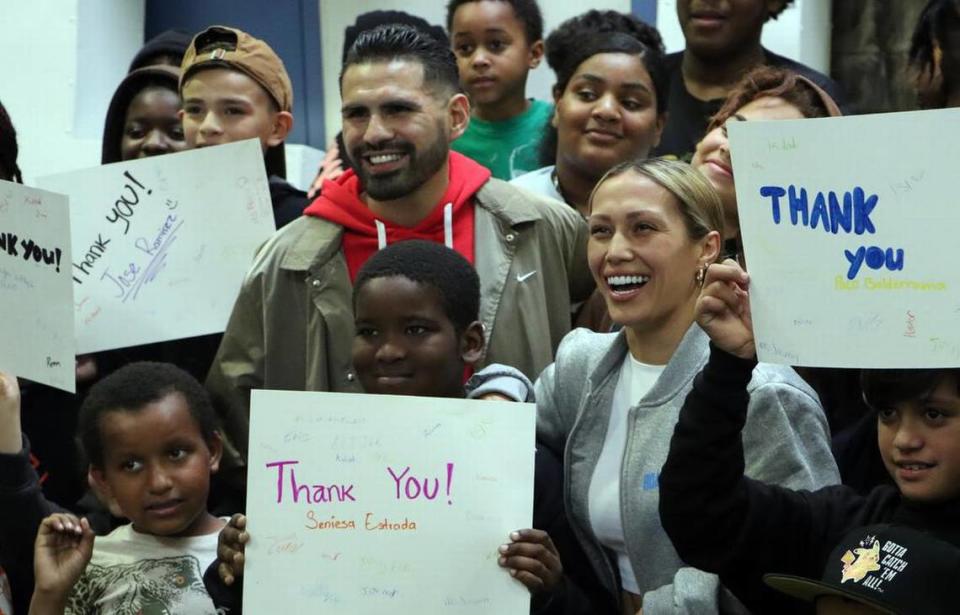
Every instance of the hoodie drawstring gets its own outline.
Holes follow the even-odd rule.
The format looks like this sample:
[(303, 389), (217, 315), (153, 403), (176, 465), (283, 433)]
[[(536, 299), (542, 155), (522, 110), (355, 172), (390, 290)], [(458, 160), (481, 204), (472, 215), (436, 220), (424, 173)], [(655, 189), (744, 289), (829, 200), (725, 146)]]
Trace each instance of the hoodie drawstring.
[(447, 248), (453, 249), (453, 202), (444, 205), (444, 242)]
[[(447, 248), (453, 249), (453, 202), (445, 204), (443, 212), (444, 218), (444, 243)], [(378, 250), (381, 250), (387, 246), (386, 228), (383, 222), (375, 219), (375, 223), (377, 231), (378, 243)]]

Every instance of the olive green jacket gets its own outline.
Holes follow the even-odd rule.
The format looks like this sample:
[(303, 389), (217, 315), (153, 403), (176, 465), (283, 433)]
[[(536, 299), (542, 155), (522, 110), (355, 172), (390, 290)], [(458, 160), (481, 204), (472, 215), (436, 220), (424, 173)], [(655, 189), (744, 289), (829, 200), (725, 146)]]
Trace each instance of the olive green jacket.
[[(360, 392), (360, 385), (352, 370), (351, 353), (354, 331), (351, 282), (341, 247), (342, 227), (325, 219), (304, 216), (280, 230), (260, 250), (246, 276), (206, 383), (233, 453), (246, 459), (249, 419), (249, 396), (252, 389)], [(555, 350), (571, 326), (571, 304), (585, 299), (594, 287), (586, 262), (587, 225), (573, 209), (491, 178), (475, 195), (475, 264), (481, 283), (480, 319), (486, 329), (486, 351), (478, 367), (497, 362), (514, 366), (533, 379), (553, 360)]]

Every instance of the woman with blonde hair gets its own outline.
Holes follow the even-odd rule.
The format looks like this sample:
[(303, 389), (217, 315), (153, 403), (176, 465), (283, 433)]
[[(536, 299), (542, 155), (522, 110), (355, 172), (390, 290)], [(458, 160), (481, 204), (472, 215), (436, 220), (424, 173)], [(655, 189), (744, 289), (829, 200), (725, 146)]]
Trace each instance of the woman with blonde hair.
[[(705, 178), (683, 162), (652, 159), (618, 164), (603, 176), (589, 198), (588, 263), (613, 320), (623, 328), (616, 333), (597, 333), (584, 329), (573, 330), (561, 343), (555, 361), (536, 382), (538, 440), (564, 458), (564, 499), (570, 523), (594, 570), (619, 613), (716, 613), (727, 608), (729, 596), (714, 576), (685, 566), (660, 525), (658, 479), (682, 403), (709, 355), (709, 339), (694, 321), (694, 308), (706, 270), (720, 255), (724, 219), (719, 198)], [(812, 489), (836, 483), (838, 476), (830, 451), (826, 422), (815, 394), (789, 367), (759, 364), (750, 385), (750, 414), (743, 438), (748, 476), (797, 489)], [(509, 567), (520, 565), (519, 558), (532, 552), (527, 544), (516, 542), (504, 553)]]

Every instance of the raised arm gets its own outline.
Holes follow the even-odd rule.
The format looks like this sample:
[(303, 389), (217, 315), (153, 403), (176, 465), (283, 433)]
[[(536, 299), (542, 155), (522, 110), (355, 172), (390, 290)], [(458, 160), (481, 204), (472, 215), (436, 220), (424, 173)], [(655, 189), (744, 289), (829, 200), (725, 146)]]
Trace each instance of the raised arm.
[[(660, 479), (660, 520), (681, 558), (690, 565), (720, 575), (721, 581), (748, 607), (759, 612), (788, 612), (788, 607), (762, 585), (761, 574), (772, 571), (819, 576), (823, 544), (832, 546), (831, 537), (849, 519), (843, 512), (857, 496), (839, 486), (813, 493), (793, 490), (746, 478), (743, 433), (751, 400), (748, 388), (756, 364), (747, 290), (748, 277), (735, 263), (711, 266), (697, 309), (697, 320), (712, 338), (710, 359), (695, 383), (682, 408)], [(782, 460), (776, 459), (782, 430), (791, 428), (779, 396), (786, 394), (787, 388), (770, 387), (752, 412), (774, 417), (766, 435), (766, 461), (763, 453), (753, 455), (770, 469)], [(814, 473), (789, 460), (795, 453), (781, 449), (779, 454), (788, 460), (780, 478), (784, 481), (814, 482)], [(763, 435), (762, 419), (756, 433)]]
[(30, 463), (29, 444), (21, 432), (21, 417), (20, 390), (16, 378), (11, 374), (0, 372), (0, 512), (0, 558), (14, 588), (19, 592), (28, 592), (34, 583), (33, 573), (34, 539), (43, 518), (62, 509), (46, 499), (42, 492), (38, 475)]

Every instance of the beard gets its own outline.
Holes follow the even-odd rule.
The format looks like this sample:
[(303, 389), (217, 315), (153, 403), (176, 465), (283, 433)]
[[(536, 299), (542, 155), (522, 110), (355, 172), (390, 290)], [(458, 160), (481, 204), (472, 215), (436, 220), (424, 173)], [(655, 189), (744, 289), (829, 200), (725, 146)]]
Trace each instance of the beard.
[[(378, 201), (389, 201), (404, 197), (412, 193), (438, 172), (447, 160), (449, 153), (449, 146), (442, 121), (437, 121), (436, 139), (420, 151), (410, 142), (402, 139), (394, 139), (373, 147), (362, 143), (348, 153), (365, 194)], [(402, 152), (407, 158), (407, 165), (392, 172), (374, 174), (365, 166), (364, 157), (381, 151)]]

